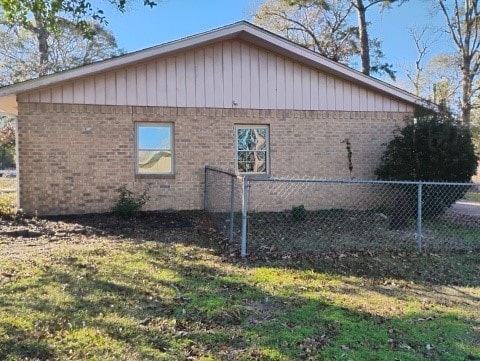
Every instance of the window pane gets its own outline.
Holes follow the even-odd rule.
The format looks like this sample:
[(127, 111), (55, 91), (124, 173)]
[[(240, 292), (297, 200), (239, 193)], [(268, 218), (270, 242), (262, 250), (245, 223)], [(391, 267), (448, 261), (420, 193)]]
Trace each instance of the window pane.
[(266, 145), (267, 129), (265, 128), (257, 128), (259, 129), (255, 129), (254, 131), (256, 135), (256, 150), (266, 150)]
[(264, 152), (255, 152), (254, 157), (255, 157), (255, 161), (253, 165), (254, 169), (253, 172), (266, 172), (266, 153)]
[(253, 162), (253, 153), (251, 152), (238, 152), (238, 171), (241, 172), (251, 172), (251, 165)]
[(268, 127), (264, 126), (240, 126), (236, 128), (237, 144), (237, 171), (241, 173), (268, 173), (268, 151), (269, 147), (268, 143)]
[(172, 126), (169, 124), (139, 124), (137, 127), (137, 172), (140, 174), (168, 174), (173, 172), (172, 136)]
[(171, 126), (142, 126), (144, 125), (138, 127), (138, 145), (139, 149), (171, 149)]
[(267, 171), (266, 156), (266, 152), (239, 151), (237, 156), (238, 158), (238, 172), (264, 173)]
[(140, 150), (138, 153), (138, 167), (140, 173), (172, 173), (172, 164), (171, 151), (150, 151), (152, 150), (144, 151)]
[(237, 130), (238, 146), (238, 150), (248, 150), (248, 140), (250, 136), (250, 129), (239, 129)]
[(243, 129), (241, 128), (237, 130), (238, 146), (238, 150), (266, 150), (266, 140), (267, 128), (253, 128)]

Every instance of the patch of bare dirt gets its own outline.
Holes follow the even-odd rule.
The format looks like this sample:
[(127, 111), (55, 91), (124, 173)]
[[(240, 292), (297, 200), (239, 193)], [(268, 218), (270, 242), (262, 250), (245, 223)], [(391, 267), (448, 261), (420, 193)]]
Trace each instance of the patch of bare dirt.
[(60, 245), (66, 249), (89, 245), (93, 246), (107, 242), (132, 241), (136, 242), (147, 241), (176, 242), (189, 242), (200, 244), (204, 241), (211, 241), (211, 237), (218, 237), (210, 221), (201, 211), (183, 211), (181, 212), (141, 212), (136, 217), (129, 219), (123, 219), (110, 214), (94, 214), (40, 218), (22, 218), (10, 219), (0, 218), (0, 255), (11, 258), (28, 258), (34, 255), (45, 254)]

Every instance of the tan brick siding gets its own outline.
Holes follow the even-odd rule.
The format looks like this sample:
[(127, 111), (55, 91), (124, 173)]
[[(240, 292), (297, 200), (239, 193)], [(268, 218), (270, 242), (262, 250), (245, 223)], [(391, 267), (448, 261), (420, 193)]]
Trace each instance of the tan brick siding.
[[(43, 215), (100, 212), (110, 211), (117, 196), (115, 189), (124, 184), (139, 193), (149, 184), (151, 197), (145, 209), (202, 209), (203, 203), (204, 165), (210, 165), (233, 171), (235, 166), (235, 124), (268, 124), (270, 128), (270, 143), (271, 175), (275, 177), (299, 177), (350, 178), (346, 146), (342, 141), (348, 138), (352, 146), (353, 177), (357, 179), (371, 179), (384, 149), (383, 143), (389, 140), (395, 126), (401, 125), (408, 113), (257, 110), (201, 108), (186, 108), (20, 103), (18, 120), (19, 132), (18, 144), (19, 154), (20, 205), (26, 213)], [(175, 177), (135, 176), (135, 122), (174, 122)]]
[(472, 178), (472, 182), (479, 184), (480, 184), (480, 162), (478, 162), (477, 171), (476, 176), (475, 174)]

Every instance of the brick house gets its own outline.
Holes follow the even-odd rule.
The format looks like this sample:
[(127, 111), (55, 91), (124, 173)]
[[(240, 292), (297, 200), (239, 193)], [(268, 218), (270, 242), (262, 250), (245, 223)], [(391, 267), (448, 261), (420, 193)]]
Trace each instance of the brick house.
[[(162, 45), (22, 83), (0, 88), (0, 110), (18, 115), (18, 142), (19, 206), (26, 212), (44, 215), (101, 212), (109, 211), (117, 196), (115, 189), (124, 184), (138, 192), (150, 185), (150, 200), (145, 209), (202, 209), (204, 166), (211, 165), (238, 173), (280, 177), (284, 176), (370, 179), (393, 129), (424, 103), (418, 97), (332, 61), (247, 22), (240, 22), (225, 27)], [(350, 174), (345, 146), (346, 138), (351, 143), (353, 170)]]

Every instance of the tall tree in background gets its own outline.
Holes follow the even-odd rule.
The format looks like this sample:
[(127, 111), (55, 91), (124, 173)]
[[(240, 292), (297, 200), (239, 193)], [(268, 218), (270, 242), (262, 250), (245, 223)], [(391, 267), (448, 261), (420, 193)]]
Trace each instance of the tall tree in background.
[(461, 102), (460, 106), (462, 122), (468, 126), (470, 123), (472, 110), (480, 88), (477, 83), (478, 74), (480, 69), (480, 58), (479, 54), (480, 40), (480, 14), (477, 0), (464, 0), (460, 2), (457, 0), (452, 1), (436, 0), (439, 7), (444, 16), (448, 31), (456, 48), (459, 68), (461, 69)]
[(408, 0), (350, 0), (350, 2), (356, 10), (357, 14), (357, 21), (359, 36), (361, 65), (362, 67), (362, 72), (366, 75), (371, 75), (371, 73), (387, 73), (394, 80), (394, 74), (392, 70), (392, 66), (388, 64), (375, 63), (373, 66), (371, 61), (372, 59), (371, 42), (368, 31), (367, 11), (371, 8), (377, 5), (382, 5), (382, 10), (394, 3), (402, 3)]
[(357, 29), (349, 25), (348, 18), (352, 12), (352, 6), (347, 2), (339, 0), (309, 0), (296, 4), (280, 0), (267, 0), (259, 9), (254, 18), (254, 23), (281, 35), (292, 41), (321, 54), (330, 59), (341, 63), (348, 64), (351, 58), (358, 53), (357, 42)]
[(367, 28), (366, 12), (371, 6), (375, 5), (377, 1), (374, 1), (365, 6), (363, 0), (353, 0), (352, 2), (357, 12), (359, 34), (360, 48), (360, 55), (362, 67), (362, 73), (369, 75), (371, 71), (370, 62), (370, 51), (369, 36)]
[(461, 72), (458, 65), (458, 60), (456, 57), (449, 54), (438, 54), (431, 58), (427, 65), (425, 75), (431, 85), (431, 94), (425, 96), (430, 96), (434, 103), (439, 104), (454, 111), (458, 109), (458, 93), (461, 86)]
[[(365, 6), (361, 0), (267, 0), (260, 8), (254, 18), (255, 23), (272, 31), (280, 34), (291, 40), (307, 47), (333, 60), (345, 63), (350, 63), (353, 56), (360, 55), (362, 72), (368, 76), (372, 73), (389, 75), (392, 79), (396, 78), (391, 65), (383, 62), (384, 55), (381, 49), (381, 41), (369, 38), (367, 30), (366, 11), (372, 6), (378, 3), (388, 5), (399, 0), (372, 0)], [(358, 24), (352, 23), (352, 16), (356, 8), (358, 16)]]
[(434, 28), (426, 26), (422, 26), (409, 29), (409, 34), (414, 43), (417, 54), (413, 67), (406, 67), (405, 74), (410, 83), (411, 87), (407, 86), (415, 95), (429, 99), (438, 104), (453, 111), (456, 109), (456, 95), (458, 91), (459, 76), (457, 62), (456, 58), (449, 54), (438, 54), (433, 56), (427, 61), (430, 50), (433, 44), (437, 42), (439, 33)]
[[(63, 19), (70, 21), (84, 36), (88, 38), (93, 36), (95, 30), (91, 25), (93, 20), (101, 24), (106, 22), (104, 15), (103, 10), (95, 7), (87, 0), (0, 0), (0, 12), (3, 24), (10, 26), (15, 26), (30, 32), (35, 36), (37, 43), (39, 56), (38, 61), (41, 76), (50, 73), (49, 64), (49, 40), (53, 33), (57, 33), (60, 29)], [(126, 8), (127, 0), (110, 0), (110, 2), (123, 12)], [(149, 0), (143, 0), (144, 4), (152, 7), (156, 5), (155, 1)]]
[(421, 28), (413, 28), (409, 29), (409, 34), (413, 40), (417, 51), (417, 57), (415, 60), (415, 64), (414, 69), (406, 69), (405, 74), (411, 83), (413, 87), (413, 91), (415, 95), (419, 96), (423, 95), (427, 80), (425, 76), (425, 66), (424, 62), (429, 50), (430, 45), (432, 44), (432, 40), (425, 37), (429, 29), (426, 26)]
[[(89, 26), (95, 31), (92, 36), (86, 39), (76, 25), (65, 19), (58, 19), (59, 31), (51, 34), (47, 42), (48, 46), (48, 71), (52, 73), (83, 65), (122, 54), (117, 47), (116, 40), (112, 33), (97, 23), (92, 22)], [(36, 37), (31, 32), (19, 27), (0, 27), (0, 85), (5, 85), (38, 77), (42, 74), (44, 67), (38, 62), (39, 54)]]

